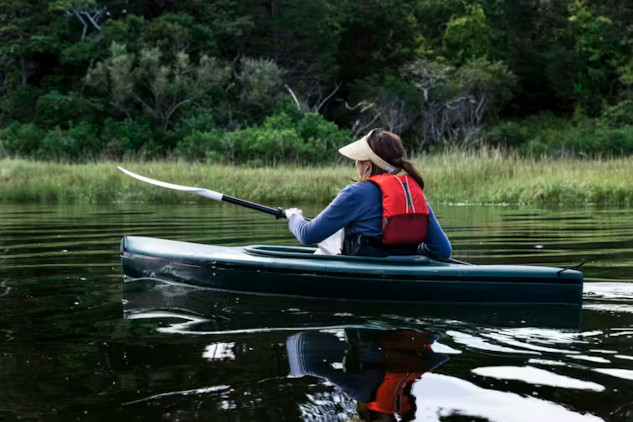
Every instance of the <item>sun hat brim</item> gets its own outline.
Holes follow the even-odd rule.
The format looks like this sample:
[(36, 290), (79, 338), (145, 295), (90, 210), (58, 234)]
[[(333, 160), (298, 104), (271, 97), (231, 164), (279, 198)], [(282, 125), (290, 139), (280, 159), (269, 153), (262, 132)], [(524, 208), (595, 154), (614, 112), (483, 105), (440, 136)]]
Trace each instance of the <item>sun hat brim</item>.
[(369, 160), (373, 152), (370, 147), (367, 140), (367, 136), (364, 137), (343, 147), (338, 150), (343, 155), (351, 159), (364, 161), (365, 160)]
[(382, 169), (390, 173), (396, 174), (400, 172), (401, 170), (391, 165), (375, 153), (370, 147), (368, 139), (374, 130), (372, 130), (366, 135), (358, 140), (347, 145), (339, 149), (339, 152), (344, 156), (354, 160), (365, 161), (370, 161)]

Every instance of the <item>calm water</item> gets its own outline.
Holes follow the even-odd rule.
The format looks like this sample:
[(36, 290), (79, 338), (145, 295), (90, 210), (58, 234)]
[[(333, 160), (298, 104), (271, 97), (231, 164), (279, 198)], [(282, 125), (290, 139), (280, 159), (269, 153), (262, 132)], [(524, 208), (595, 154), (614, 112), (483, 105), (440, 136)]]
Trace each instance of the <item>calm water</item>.
[[(400, 305), (354, 304), (225, 294), (180, 286), (123, 282), (118, 253), (121, 236), (127, 234), (231, 245), (271, 243), (294, 244), (283, 223), (267, 216), (230, 206), (195, 206), (55, 207), (0, 204), (0, 420), (136, 420), (345, 421), (373, 417), (377, 420), (413, 419), (423, 421), (514, 421), (633, 420), (633, 215), (628, 209), (543, 210), (526, 208), (437, 206), (435, 210), (454, 245), (456, 258), (478, 263), (572, 265), (585, 258), (585, 301), (582, 308)], [(395, 416), (389, 414), (397, 403), (400, 410)]]

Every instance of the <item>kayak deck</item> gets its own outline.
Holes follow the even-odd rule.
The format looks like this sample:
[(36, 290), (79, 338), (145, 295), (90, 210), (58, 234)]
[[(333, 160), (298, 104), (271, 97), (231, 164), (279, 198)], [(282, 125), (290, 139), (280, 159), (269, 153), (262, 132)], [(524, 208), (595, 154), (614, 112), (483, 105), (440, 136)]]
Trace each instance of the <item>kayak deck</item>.
[(540, 303), (576, 305), (582, 302), (582, 273), (574, 270), (549, 267), (502, 265), (468, 265), (435, 261), (424, 256), (387, 258), (315, 255), (313, 248), (286, 246), (266, 246), (225, 247), (144, 237), (129, 236), (123, 238), (121, 246), (122, 262), (125, 274), (132, 278), (154, 278), (237, 292), (333, 299), (412, 302), (507, 303)]

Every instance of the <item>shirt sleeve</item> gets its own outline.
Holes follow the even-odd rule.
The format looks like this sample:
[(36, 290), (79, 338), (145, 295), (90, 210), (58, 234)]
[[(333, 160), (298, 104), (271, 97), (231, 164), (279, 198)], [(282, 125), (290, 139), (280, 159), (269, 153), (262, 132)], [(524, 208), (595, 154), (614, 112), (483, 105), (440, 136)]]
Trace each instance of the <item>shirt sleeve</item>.
[(429, 217), (429, 225), (427, 231), (427, 236), (425, 242), (426, 247), (432, 257), (436, 257), (442, 259), (447, 259), (451, 257), (452, 253), (452, 247), (448, 238), (441, 227), (435, 216), (433, 211), (429, 205), (430, 216)]
[(301, 243), (307, 245), (316, 244), (324, 240), (345, 226), (356, 218), (358, 211), (357, 200), (358, 190), (353, 188), (354, 185), (349, 185), (339, 193), (335, 199), (315, 218), (309, 221), (297, 214), (291, 215), (289, 222), (289, 230)]

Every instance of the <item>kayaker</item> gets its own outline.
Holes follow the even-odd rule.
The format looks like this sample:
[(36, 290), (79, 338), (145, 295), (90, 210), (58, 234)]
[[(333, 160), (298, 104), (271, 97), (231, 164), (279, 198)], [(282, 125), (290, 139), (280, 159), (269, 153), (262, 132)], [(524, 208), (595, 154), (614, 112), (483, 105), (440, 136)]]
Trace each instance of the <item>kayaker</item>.
[(338, 150), (341, 154), (355, 161), (359, 181), (344, 188), (328, 206), (316, 218), (309, 220), (304, 218), (301, 209), (293, 208), (285, 210), (290, 230), (302, 244), (318, 244), (343, 229), (342, 254), (368, 256), (416, 255), (421, 254), (440, 259), (449, 259), (453, 249), (423, 194), (424, 180), (412, 162), (406, 159), (406, 154), (399, 136), (381, 129), (373, 129), (366, 136)]

